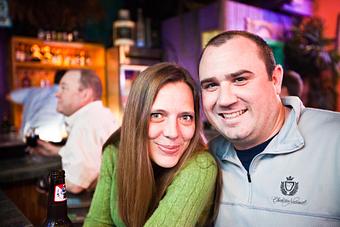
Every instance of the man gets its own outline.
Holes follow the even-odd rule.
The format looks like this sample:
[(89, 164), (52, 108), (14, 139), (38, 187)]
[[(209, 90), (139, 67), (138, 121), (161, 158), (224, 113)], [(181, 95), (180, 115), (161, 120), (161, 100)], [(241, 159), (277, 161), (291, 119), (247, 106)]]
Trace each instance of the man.
[(69, 135), (66, 144), (62, 147), (56, 146), (41, 140), (38, 141), (38, 147), (34, 149), (34, 152), (44, 155), (60, 155), (62, 159), (62, 166), (65, 171), (65, 178), (67, 190), (73, 193), (78, 193), (94, 186), (99, 173), (101, 161), (102, 146), (107, 139), (118, 127), (118, 125), (113, 115), (109, 109), (105, 108), (100, 100), (102, 93), (102, 88), (100, 80), (96, 74), (89, 70), (71, 70), (66, 72), (60, 83), (60, 87), (56, 95), (58, 100), (57, 105), (57, 111), (67, 116), (66, 121), (69, 132)]
[(64, 116), (56, 111), (57, 101), (55, 94), (58, 89), (58, 85), (63, 76), (66, 71), (65, 70), (61, 70), (56, 72), (54, 79), (54, 85), (50, 87), (45, 87), (41, 88), (37, 87), (25, 88), (17, 89), (11, 92), (7, 97), (8, 100), (18, 104), (23, 104), (23, 111), (22, 122), (21, 126), (20, 133), (23, 138), (28, 134), (30, 130), (35, 130), (35, 133), (39, 134), (41, 138), (48, 141), (57, 142), (61, 141), (65, 133), (65, 127)]
[(289, 71), (284, 72), (282, 84), (281, 93), (281, 97), (286, 96), (295, 96), (300, 97), (302, 96), (303, 88), (303, 81), (299, 74), (291, 70), (287, 70)]
[(281, 85), (283, 70), (281, 66), (276, 64), (271, 50), (267, 44), (259, 37), (243, 31), (227, 31), (215, 37), (209, 41), (202, 54), (199, 66), (199, 74), (202, 91), (203, 107), (208, 120), (222, 134), (210, 141), (210, 147), (219, 160), (222, 170), (223, 186), (219, 212), (216, 222), (216, 226), (340, 226), (340, 114), (316, 109), (305, 108), (297, 97), (291, 97), (280, 99)]

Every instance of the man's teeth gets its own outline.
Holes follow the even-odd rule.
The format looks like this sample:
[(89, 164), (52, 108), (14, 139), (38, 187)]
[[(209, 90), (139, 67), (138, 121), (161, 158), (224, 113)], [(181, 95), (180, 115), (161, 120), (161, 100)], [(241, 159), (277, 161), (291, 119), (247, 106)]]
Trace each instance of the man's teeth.
[(246, 110), (241, 110), (236, 112), (230, 113), (220, 113), (219, 115), (224, 118), (227, 119), (231, 119), (239, 116), (246, 112)]

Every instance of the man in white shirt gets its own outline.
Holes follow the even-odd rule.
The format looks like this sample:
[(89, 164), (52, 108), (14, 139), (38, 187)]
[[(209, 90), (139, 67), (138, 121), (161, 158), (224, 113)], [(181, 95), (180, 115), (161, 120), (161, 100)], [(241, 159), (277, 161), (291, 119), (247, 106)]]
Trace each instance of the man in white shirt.
[(58, 90), (58, 85), (66, 71), (65, 70), (61, 70), (56, 72), (54, 79), (54, 83), (52, 86), (42, 87), (34, 87), (22, 88), (12, 91), (7, 95), (7, 99), (12, 102), (23, 105), (22, 124), (21, 122), (20, 136), (24, 139), (30, 130), (34, 130), (36, 134), (39, 134), (40, 138), (47, 141), (56, 142), (61, 142), (65, 133), (65, 127), (64, 116), (56, 110), (57, 105), (57, 101), (55, 94)]
[(119, 126), (115, 118), (109, 109), (105, 108), (101, 102), (102, 88), (100, 80), (94, 72), (89, 70), (71, 70), (66, 72), (60, 83), (59, 89), (56, 95), (58, 100), (57, 105), (57, 111), (66, 116), (67, 129), (69, 134), (66, 144), (62, 148), (41, 140), (38, 141), (38, 146), (32, 151), (46, 156), (55, 155), (60, 155), (62, 159), (62, 166), (65, 171), (65, 178), (67, 190), (73, 193), (79, 193), (84, 190), (90, 188), (94, 185), (99, 174), (102, 154), (102, 146), (107, 139)]

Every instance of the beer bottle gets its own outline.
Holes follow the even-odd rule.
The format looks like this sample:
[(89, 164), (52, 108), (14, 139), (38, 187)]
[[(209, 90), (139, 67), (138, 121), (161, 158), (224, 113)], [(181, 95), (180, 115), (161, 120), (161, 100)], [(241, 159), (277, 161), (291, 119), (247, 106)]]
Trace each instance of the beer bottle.
[(65, 227), (72, 226), (72, 222), (70, 220), (67, 215), (67, 201), (66, 197), (65, 176), (65, 170), (52, 170), (49, 174), (49, 185), (48, 204), (47, 217), (43, 225), (45, 227), (49, 227), (60, 226)]

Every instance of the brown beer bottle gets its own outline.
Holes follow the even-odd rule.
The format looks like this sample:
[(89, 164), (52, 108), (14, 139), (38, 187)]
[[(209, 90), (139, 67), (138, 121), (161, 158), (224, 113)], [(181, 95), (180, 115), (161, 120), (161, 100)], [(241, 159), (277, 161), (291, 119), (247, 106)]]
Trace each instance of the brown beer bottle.
[(48, 204), (47, 217), (43, 225), (45, 227), (52, 227), (57, 226), (64, 227), (73, 226), (71, 221), (67, 215), (67, 201), (66, 197), (65, 176), (65, 170), (52, 170), (49, 175), (49, 185)]

